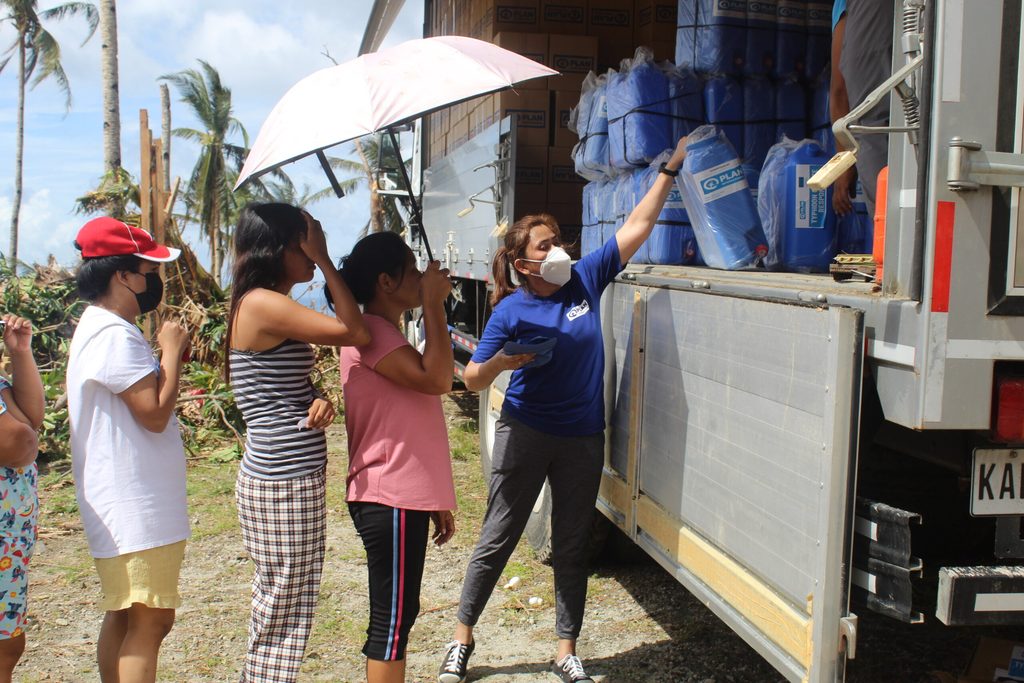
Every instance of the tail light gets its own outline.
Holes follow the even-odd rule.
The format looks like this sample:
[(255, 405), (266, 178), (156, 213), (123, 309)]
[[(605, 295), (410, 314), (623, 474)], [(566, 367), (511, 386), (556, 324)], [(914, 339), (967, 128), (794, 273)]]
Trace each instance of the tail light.
[(1006, 443), (1024, 442), (1024, 376), (1002, 376), (996, 375), (995, 382), (995, 396), (993, 422), (993, 440)]

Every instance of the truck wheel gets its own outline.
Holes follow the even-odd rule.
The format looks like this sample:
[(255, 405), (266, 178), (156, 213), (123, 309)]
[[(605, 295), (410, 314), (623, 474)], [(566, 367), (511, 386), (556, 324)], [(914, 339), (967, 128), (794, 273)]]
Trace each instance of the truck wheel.
[[(493, 385), (486, 390), (480, 393), (479, 418), (479, 428), (482, 472), (486, 482), (490, 485), (491, 467), (496, 423), (500, 415), (500, 406), (503, 399), (503, 390)], [(542, 563), (550, 564), (551, 558), (550, 538), (551, 534), (550, 518), (551, 514), (550, 488), (546, 482), (535, 503), (526, 527), (525, 534), (528, 542)], [(495, 394), (492, 401), (492, 391)]]

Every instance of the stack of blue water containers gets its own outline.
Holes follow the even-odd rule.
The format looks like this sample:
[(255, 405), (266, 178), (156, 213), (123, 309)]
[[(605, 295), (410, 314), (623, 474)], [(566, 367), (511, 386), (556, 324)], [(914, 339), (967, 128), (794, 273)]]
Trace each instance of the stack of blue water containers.
[[(828, 116), (828, 70), (831, 35), (831, 0), (679, 0), (675, 65), (653, 63), (648, 52), (641, 49), (618, 70), (587, 79), (578, 109), (578, 130), (581, 140), (574, 153), (578, 172), (592, 182), (585, 188), (582, 253), (596, 249), (624, 220), (623, 198), (627, 195), (621, 175), (631, 176), (632, 208), (653, 179), (652, 159), (700, 125), (711, 123), (723, 132), (741, 159), (741, 167), (751, 192), (755, 193), (768, 149), (784, 136), (794, 140), (815, 138), (829, 156), (834, 152)], [(645, 263), (685, 264), (702, 263), (685, 209), (671, 198), (655, 230), (666, 239), (652, 239), (633, 260)], [(837, 223), (840, 250), (863, 244), (869, 221), (851, 219)]]

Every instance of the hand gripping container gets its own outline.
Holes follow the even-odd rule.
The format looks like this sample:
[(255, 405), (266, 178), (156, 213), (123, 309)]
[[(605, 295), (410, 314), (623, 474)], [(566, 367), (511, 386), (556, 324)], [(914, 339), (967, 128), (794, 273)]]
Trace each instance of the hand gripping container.
[(669, 92), (669, 80), (663, 70), (653, 62), (653, 53), (647, 48), (642, 47), (637, 49), (634, 57), (630, 60), (623, 60), (619, 73), (609, 77), (607, 88), (609, 159), (610, 165), (622, 171), (649, 164), (652, 159), (673, 144), (672, 133), (671, 102)]
[(837, 250), (837, 234), (835, 217), (831, 203), (831, 190), (812, 191), (806, 183), (830, 158), (814, 140), (793, 141), (786, 139), (771, 148), (762, 172), (758, 204), (759, 214), (770, 244), (765, 266), (796, 272), (827, 272)]
[(676, 66), (687, 67), (701, 74), (727, 74), (738, 75), (742, 74), (746, 48), (746, 22), (747, 0), (680, 0), (678, 6), (678, 23), (676, 43)]
[(758, 263), (766, 255), (768, 248), (754, 201), (744, 176), (737, 154), (725, 135), (714, 126), (701, 126), (688, 138), (687, 155), (677, 181), (704, 261), (709, 266), (722, 269), (738, 269)]

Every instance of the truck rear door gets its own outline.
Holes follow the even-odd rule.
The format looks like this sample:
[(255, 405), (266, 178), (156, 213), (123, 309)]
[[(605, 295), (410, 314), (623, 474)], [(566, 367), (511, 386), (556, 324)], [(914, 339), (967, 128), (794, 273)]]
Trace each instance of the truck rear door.
[(599, 504), (602, 511), (791, 681), (833, 682), (844, 678), (845, 646), (854, 647), (855, 618), (848, 613), (852, 512), (863, 345), (863, 313), (854, 309), (705, 293), (699, 283), (626, 273), (633, 281), (618, 281), (607, 291), (603, 305), (608, 372), (609, 448)]

